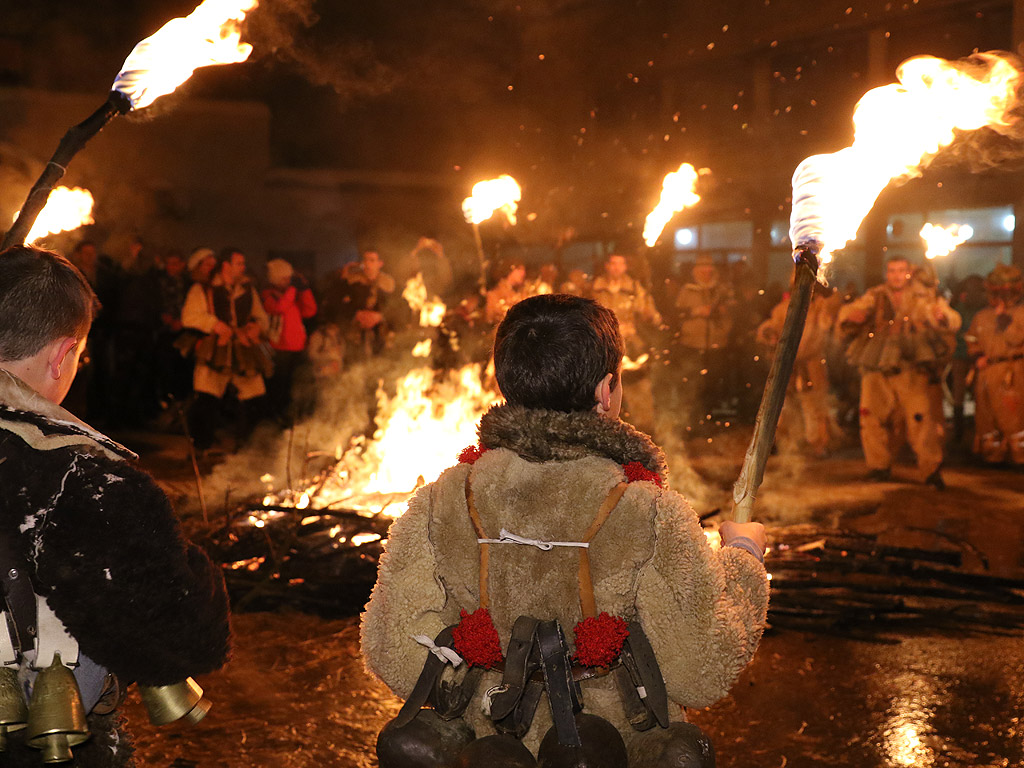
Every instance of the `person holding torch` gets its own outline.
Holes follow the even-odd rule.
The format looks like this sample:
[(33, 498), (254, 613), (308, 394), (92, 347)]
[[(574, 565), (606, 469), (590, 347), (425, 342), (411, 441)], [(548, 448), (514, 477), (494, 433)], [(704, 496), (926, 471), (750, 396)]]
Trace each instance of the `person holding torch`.
[[(398, 717), (382, 730), (376, 747), (381, 768), (497, 767), (586, 765), (643, 768), (710, 768), (714, 751), (700, 729), (686, 722), (683, 707), (705, 707), (724, 697), (757, 648), (766, 618), (769, 585), (763, 561), (765, 534), (761, 523), (722, 523), (722, 548), (713, 550), (687, 500), (667, 487), (665, 456), (650, 438), (621, 420), (623, 341), (614, 312), (592, 300), (559, 293), (529, 297), (512, 307), (497, 329), (494, 346), (495, 375), (506, 402), (487, 411), (479, 425), (480, 443), (459, 455), (460, 463), (417, 492), (404, 515), (392, 525), (373, 594), (362, 618), (361, 641), (365, 663), (406, 703)], [(583, 709), (574, 719), (563, 693), (570, 678), (582, 681), (576, 695)], [(555, 665), (537, 681), (536, 652)]]

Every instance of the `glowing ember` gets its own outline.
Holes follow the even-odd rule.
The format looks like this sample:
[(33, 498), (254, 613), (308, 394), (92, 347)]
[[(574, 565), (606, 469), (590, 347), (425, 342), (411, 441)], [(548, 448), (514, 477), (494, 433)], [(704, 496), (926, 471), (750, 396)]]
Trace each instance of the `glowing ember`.
[[(74, 230), (81, 226), (94, 223), (92, 213), (94, 202), (91, 192), (85, 189), (60, 186), (51, 191), (45, 206), (39, 214), (26, 238), (26, 242), (32, 243), (50, 234)], [(17, 220), (20, 211), (14, 215), (13, 220)]]
[(126, 60), (112, 87), (131, 99), (133, 109), (142, 109), (161, 96), (171, 93), (200, 67), (244, 62), (252, 51), (251, 45), (240, 42), (240, 24), (247, 14), (257, 6), (259, 0), (204, 0), (188, 17), (172, 19), (153, 35), (138, 43)]
[(506, 175), (502, 175), (498, 178), (479, 182), (474, 185), (471, 196), (463, 201), (462, 207), (466, 222), (473, 224), (479, 224), (486, 220), (499, 210), (505, 214), (511, 224), (515, 225), (518, 203), (521, 198), (521, 188), (513, 177)]
[(414, 346), (412, 353), (413, 357), (425, 358), (430, 356), (432, 344), (431, 339), (425, 339)]
[(350, 541), (353, 546), (360, 546), (363, 544), (381, 540), (381, 535), (374, 533), (362, 533), (352, 536)]
[(666, 225), (676, 213), (694, 205), (700, 201), (701, 197), (694, 192), (698, 176), (697, 172), (691, 164), (683, 163), (676, 172), (672, 172), (666, 175), (663, 181), (661, 197), (657, 205), (646, 218), (643, 234), (644, 241), (649, 248), (654, 246)]
[(632, 371), (640, 369), (648, 360), (650, 356), (649, 353), (645, 352), (638, 356), (635, 360), (626, 355), (623, 356), (622, 363), (622, 371)]
[(419, 313), (419, 326), (424, 327), (438, 327), (443, 320), (447, 310), (446, 305), (435, 295), (428, 302), (427, 295), (427, 290), (421, 273), (417, 273), (414, 277), (410, 278), (403, 290), (402, 295), (413, 311)]
[(919, 233), (926, 245), (926, 258), (933, 259), (939, 256), (947, 256), (961, 244), (973, 236), (975, 230), (969, 225), (960, 225), (954, 224), (944, 228), (927, 222)]
[(1007, 115), (1014, 105), (1014, 93), (1021, 74), (1008, 61), (994, 54), (979, 54), (965, 60), (951, 62), (932, 57), (918, 57), (907, 60), (897, 69), (898, 82), (871, 90), (862, 97), (854, 113), (855, 137), (853, 145), (832, 154), (811, 156), (802, 162), (793, 176), (793, 203), (790, 237), (794, 247), (816, 241), (822, 244), (820, 259), (823, 268), (831, 259), (831, 254), (855, 238), (859, 226), (880, 193), (893, 179), (909, 179), (920, 175), (933, 158), (963, 132), (1007, 125)]

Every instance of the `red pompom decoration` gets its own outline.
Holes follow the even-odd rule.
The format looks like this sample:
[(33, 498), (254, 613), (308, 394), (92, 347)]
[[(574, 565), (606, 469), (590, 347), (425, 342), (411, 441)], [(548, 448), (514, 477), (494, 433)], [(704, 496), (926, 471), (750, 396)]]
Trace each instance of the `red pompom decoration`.
[(455, 650), (460, 654), (469, 665), (490, 669), (502, 662), (504, 658), (501, 649), (499, 638), (487, 609), (479, 608), (470, 615), (464, 610), (460, 611), (461, 622), (453, 628), (452, 633)]
[(663, 487), (662, 479), (657, 473), (650, 470), (637, 461), (633, 461), (623, 465), (624, 472), (629, 483), (637, 481), (645, 481), (652, 482), (659, 487)]
[(458, 457), (459, 463), (473, 464), (489, 449), (485, 446), (479, 445), (470, 446), (462, 450)]
[(596, 617), (587, 618), (577, 624), (574, 628), (576, 651), (575, 659), (584, 666), (595, 667), (606, 667), (613, 663), (620, 653), (625, 639), (629, 634), (626, 621), (619, 617), (603, 612)]

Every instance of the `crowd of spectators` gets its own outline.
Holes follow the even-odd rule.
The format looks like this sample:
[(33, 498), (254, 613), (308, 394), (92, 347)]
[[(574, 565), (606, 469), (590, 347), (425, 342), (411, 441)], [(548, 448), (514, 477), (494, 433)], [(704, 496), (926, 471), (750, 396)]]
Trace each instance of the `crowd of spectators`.
[[(418, 322), (380, 250), (366, 247), (357, 260), (325, 275), (304, 275), (285, 259), (271, 259), (256, 280), (243, 250), (232, 247), (154, 253), (137, 241), (120, 262), (100, 253), (95, 244), (84, 240), (69, 255), (95, 289), (101, 302), (82, 373), (68, 402), (76, 414), (108, 430), (149, 427), (188, 430), (200, 452), (216, 445), (219, 427), (230, 426), (234, 445), (242, 444), (260, 419), (286, 425), (314, 410), (315, 393), (356, 361), (385, 353), (397, 332)], [(760, 284), (743, 263), (721, 264), (704, 255), (674, 274), (653, 275), (645, 259), (612, 251), (588, 271), (503, 258), (489, 265), (486, 274), (455, 275), (438, 240), (421, 238), (408, 259), (427, 295), (442, 300), (447, 308), (433, 346), (433, 363), (440, 369), (487, 362), (493, 329), (513, 304), (530, 295), (558, 292), (591, 297), (616, 312), (627, 348), (623, 375), (627, 415), (639, 428), (654, 432), (656, 410), (670, 408), (683, 436), (704, 436), (724, 427), (753, 422), (788, 300), (784, 286)], [(861, 389), (865, 372), (857, 341), (876, 305), (853, 290), (817, 287), (779, 434), (797, 447), (821, 458), (854, 436), (877, 408), (866, 408)], [(950, 449), (982, 448), (971, 432), (972, 383), (977, 389), (979, 346), (971, 340), (972, 318), (994, 303), (991, 280), (972, 274), (946, 292), (905, 260), (909, 302), (930, 307), (937, 301), (949, 310), (931, 348), (943, 347), (930, 362), (927, 419), (911, 408), (885, 422), (890, 437), (910, 432), (912, 445), (922, 444), (914, 421), (931, 420)], [(1020, 302), (1007, 292), (1000, 300), (1004, 315)], [(1002, 357), (1019, 360), (1020, 347), (1010, 343)], [(880, 374), (885, 385), (893, 384), (895, 365)], [(920, 304), (923, 290), (933, 304)], [(904, 331), (915, 327), (907, 315)]]

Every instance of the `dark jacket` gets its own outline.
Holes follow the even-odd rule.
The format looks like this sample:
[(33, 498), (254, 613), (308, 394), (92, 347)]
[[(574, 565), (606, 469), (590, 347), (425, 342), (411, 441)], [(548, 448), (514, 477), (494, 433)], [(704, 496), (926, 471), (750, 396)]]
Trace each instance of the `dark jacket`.
[(229, 653), (229, 613), (223, 577), (203, 552), (183, 538), (168, 499), (149, 475), (132, 465), (133, 453), (83, 424), (61, 408), (45, 400), (17, 378), (0, 369), (0, 535), (14, 539), (16, 553), (23, 557), (35, 592), (44, 598), (78, 644), (82, 653), (118, 676), (122, 683), (167, 684), (222, 667)]

